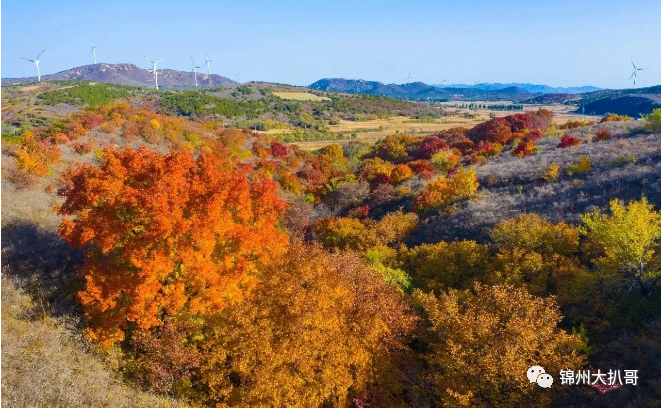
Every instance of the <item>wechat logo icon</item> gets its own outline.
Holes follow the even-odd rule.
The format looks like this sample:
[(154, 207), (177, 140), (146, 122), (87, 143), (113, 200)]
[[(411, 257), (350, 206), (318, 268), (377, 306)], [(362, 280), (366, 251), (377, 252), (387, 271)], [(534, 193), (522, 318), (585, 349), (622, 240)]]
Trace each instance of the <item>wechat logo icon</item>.
[(538, 384), (541, 388), (550, 388), (553, 382), (553, 377), (549, 374), (545, 373), (544, 367), (538, 366), (531, 366), (527, 371), (527, 376), (530, 382), (534, 382)]

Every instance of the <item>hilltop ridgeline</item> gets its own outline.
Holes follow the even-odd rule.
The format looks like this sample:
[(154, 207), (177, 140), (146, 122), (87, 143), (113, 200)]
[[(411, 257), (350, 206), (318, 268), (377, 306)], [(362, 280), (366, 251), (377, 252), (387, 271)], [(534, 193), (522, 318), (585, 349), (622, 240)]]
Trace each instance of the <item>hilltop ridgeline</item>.
[[(42, 75), (42, 81), (55, 80), (84, 80), (142, 87), (154, 87), (154, 75), (149, 71), (133, 64), (111, 64), (99, 63), (75, 68), (48, 75)], [(170, 88), (179, 87), (194, 87), (194, 78), (192, 72), (164, 69), (158, 69), (158, 83), (160, 87)], [(232, 86), (238, 85), (238, 83), (220, 75), (198, 72), (197, 79), (199, 87), (209, 87)], [(19, 83), (33, 82), (37, 80), (36, 76), (24, 78), (2, 78), (2, 86)]]

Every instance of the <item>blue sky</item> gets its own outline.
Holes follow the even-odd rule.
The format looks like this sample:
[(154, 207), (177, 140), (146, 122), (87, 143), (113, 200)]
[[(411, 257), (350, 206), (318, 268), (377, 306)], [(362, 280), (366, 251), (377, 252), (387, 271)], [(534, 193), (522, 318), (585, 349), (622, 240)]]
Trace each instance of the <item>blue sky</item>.
[(97, 44), (97, 61), (112, 63), (127, 62), (148, 68), (142, 52), (154, 59), (169, 55), (162, 68), (191, 70), (191, 56), (202, 66), (205, 51), (209, 51), (212, 72), (233, 78), (240, 71), (242, 81), (258, 80), (305, 85), (324, 77), (356, 78), (403, 83), (410, 71), (414, 81), (439, 84), (446, 76), (448, 83), (500, 82), (528, 82), (559, 86), (592, 85), (613, 88), (630, 87), (631, 59), (646, 70), (639, 74), (638, 86), (661, 85), (661, 0), (598, 1), (480, 1), (476, 0), (434, 1), (344, 1), (322, 2), (293, 0), (283, 1), (189, 1), (113, 0), (102, 2), (75, 0), (5, 0), (2, 4), (1, 77), (34, 76), (34, 66), (18, 57), (34, 58), (44, 46), (48, 47), (41, 59), (42, 74), (52, 73), (93, 62), (90, 50), (92, 41)]

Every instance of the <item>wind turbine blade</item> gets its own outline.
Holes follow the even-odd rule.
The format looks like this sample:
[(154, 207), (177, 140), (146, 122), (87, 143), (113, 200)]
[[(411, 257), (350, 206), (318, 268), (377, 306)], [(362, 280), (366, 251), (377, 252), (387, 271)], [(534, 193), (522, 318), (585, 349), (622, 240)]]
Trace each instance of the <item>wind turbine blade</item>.
[(20, 58), (31, 62), (35, 62), (35, 60), (29, 59), (22, 57), (18, 57)]
[(37, 57), (36, 59), (38, 60), (41, 55), (42, 55), (46, 48), (46, 46)]
[(629, 79), (633, 78), (636, 74), (636, 71), (634, 71), (630, 77)]
[(155, 62), (143, 54), (142, 55), (143, 57), (149, 61), (153, 63)]

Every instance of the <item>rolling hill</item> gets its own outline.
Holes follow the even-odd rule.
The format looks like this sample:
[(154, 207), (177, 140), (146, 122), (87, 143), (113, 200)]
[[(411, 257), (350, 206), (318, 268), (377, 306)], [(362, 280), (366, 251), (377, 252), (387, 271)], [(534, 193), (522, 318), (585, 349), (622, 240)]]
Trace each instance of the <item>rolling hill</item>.
[(661, 85), (656, 86), (636, 89), (610, 90), (605, 90), (583, 94), (579, 100), (569, 98), (565, 103), (571, 103), (585, 106), (585, 112), (588, 113), (602, 115), (608, 113), (614, 113), (623, 114), (636, 117), (640, 114), (649, 114), (654, 109), (661, 108)]
[(603, 90), (581, 94), (571, 94), (567, 93), (561, 94), (545, 94), (539, 95), (525, 101), (526, 103), (535, 104), (554, 104), (558, 103), (577, 106), (575, 113), (582, 113), (585, 106), (585, 114), (598, 115), (604, 115), (608, 113), (613, 113), (637, 117), (641, 114), (649, 114), (654, 109), (661, 108), (661, 86), (655, 86), (646, 88), (632, 89), (610, 90)]
[[(75, 68), (48, 75), (42, 75), (42, 81), (55, 80), (82, 80), (113, 83), (125, 85), (144, 87), (154, 87), (154, 77), (152, 73), (133, 64), (110, 64), (100, 63)], [(194, 78), (191, 72), (164, 69), (158, 71), (158, 85), (166, 88), (183, 87), (194, 87)], [(209, 75), (198, 73), (198, 84), (203, 87), (236, 86), (238, 83), (227, 78), (216, 74)], [(32, 82), (36, 81), (37, 77), (29, 77), (25, 78), (2, 78), (2, 86), (13, 84)]]

